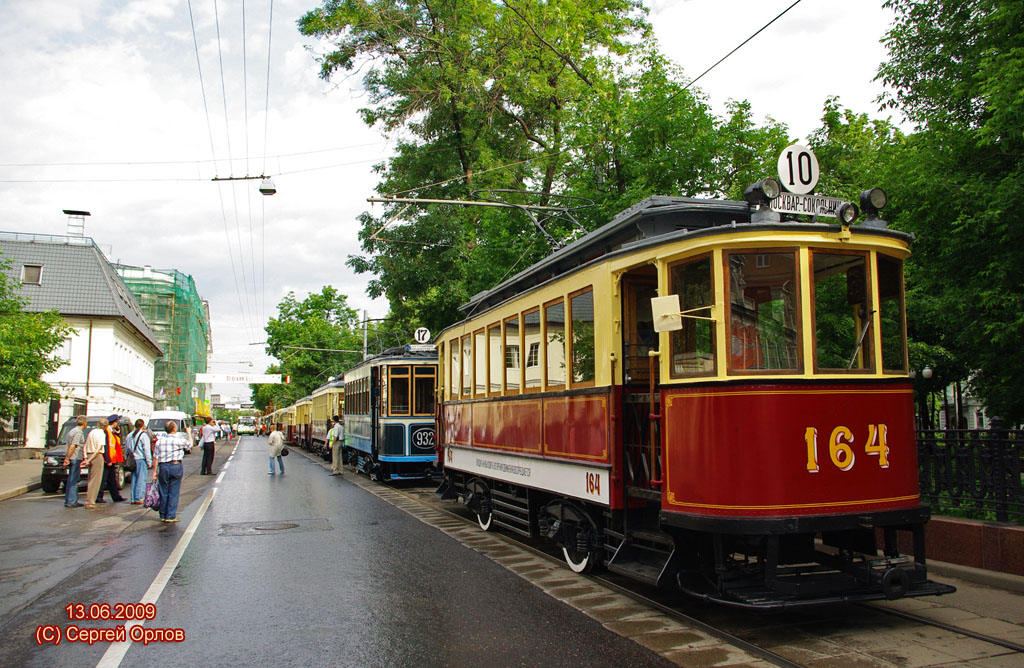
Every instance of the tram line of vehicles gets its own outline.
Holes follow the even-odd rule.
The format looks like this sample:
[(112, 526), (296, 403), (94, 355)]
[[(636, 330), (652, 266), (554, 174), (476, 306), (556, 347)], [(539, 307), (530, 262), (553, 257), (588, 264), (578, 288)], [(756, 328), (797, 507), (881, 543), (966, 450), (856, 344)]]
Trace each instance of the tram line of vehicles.
[[(623, 211), (606, 224), (473, 299), (461, 308), (467, 317), (438, 333), (434, 355), (395, 349), (361, 363), (307, 400), (337, 391), (344, 420), (345, 461), (378, 480), (428, 476), (440, 467), (443, 477), (437, 496), (464, 502), (485, 532), (495, 527), (556, 542), (572, 570), (583, 573), (599, 567), (648, 583), (729, 605), (762, 609), (943, 594), (955, 589), (928, 579), (923, 536), (930, 509), (920, 501), (912, 390), (908, 373), (903, 269), (911, 238), (878, 218), (886, 196), (877, 188), (860, 195), (868, 221), (852, 227), (857, 208), (843, 205), (839, 224), (785, 220), (768, 206), (766, 192), (779, 187), (767, 178), (747, 190), (745, 202), (652, 196)], [(302, 412), (301, 401), (271, 417), (292, 443), (316, 449), (323, 411)]]
[(430, 350), (419, 351), (400, 347), (387, 350), (362, 362), (346, 372), (343, 377), (326, 383), (292, 405), (273, 412), (268, 420), (285, 434), (286, 443), (303, 448), (326, 459), (331, 459), (332, 453), (327, 437), (331, 418), (336, 415), (342, 418), (343, 432), (340, 444), (343, 461), (378, 481), (427, 478), (438, 475), (435, 441), (435, 401), (437, 366), (437, 355)]

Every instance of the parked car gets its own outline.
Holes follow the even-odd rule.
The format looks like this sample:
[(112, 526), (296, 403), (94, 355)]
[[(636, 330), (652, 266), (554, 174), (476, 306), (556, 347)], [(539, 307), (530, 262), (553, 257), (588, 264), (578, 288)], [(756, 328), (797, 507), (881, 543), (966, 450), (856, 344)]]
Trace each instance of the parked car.
[[(55, 445), (48, 449), (44, 454), (41, 476), (41, 485), (44, 492), (49, 493), (55, 493), (63, 486), (67, 479), (68, 472), (67, 467), (62, 464), (67, 451), (66, 441), (67, 435), (76, 425), (77, 418), (73, 418), (67, 420), (62, 426)], [(117, 464), (117, 483), (119, 488), (124, 486), (125, 482), (132, 475)], [(131, 429), (127, 420), (123, 420), (118, 424), (123, 446)], [(87, 416), (87, 423), (84, 429), (86, 435), (97, 425), (100, 418), (105, 416)], [(83, 464), (79, 484), (80, 489), (86, 487), (89, 467)]]
[[(182, 411), (164, 410), (153, 412), (147, 423), (147, 427), (155, 438), (166, 432), (166, 422), (173, 421), (176, 423), (178, 432), (189, 435), (189, 440), (193, 447), (198, 446), (199, 431), (195, 427), (192, 416)], [(190, 454), (187, 449), (185, 454)]]

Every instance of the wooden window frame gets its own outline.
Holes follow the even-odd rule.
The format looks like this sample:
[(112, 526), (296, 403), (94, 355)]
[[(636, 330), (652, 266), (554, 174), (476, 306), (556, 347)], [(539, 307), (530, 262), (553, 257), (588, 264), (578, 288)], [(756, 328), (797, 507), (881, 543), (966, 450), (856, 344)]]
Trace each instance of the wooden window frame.
[[(848, 375), (875, 375), (875, 347), (872, 329), (874, 329), (873, 314), (875, 299), (872, 289), (870, 255), (868, 251), (808, 247), (808, 261), (808, 289), (809, 293), (808, 297), (811, 316), (810, 333), (812, 369), (815, 375), (841, 374)], [(817, 353), (817, 326), (816, 287), (814, 261), (816, 252), (827, 255), (839, 255), (855, 257), (860, 257), (864, 262), (864, 278), (867, 303), (866, 308), (868, 318), (872, 319), (872, 325), (865, 336), (865, 341), (870, 343), (870, 355), (864, 356), (870, 359), (870, 363), (866, 368), (858, 369), (850, 369), (819, 367)]]
[(526, 322), (526, 315), (536, 312), (538, 314), (540, 333), (539, 346), (543, 347), (544, 342), (543, 319), (541, 311), (542, 306), (537, 306), (525, 310), (520, 313), (521, 318), (520, 323), (521, 332), (520, 336), (521, 344), (521, 393), (524, 394), (540, 392), (544, 389), (545, 364), (542, 350), (538, 348), (538, 367), (541, 371), (540, 386), (533, 388), (527, 387), (526, 371), (527, 365), (528, 353), (525, 348), (526, 344), (525, 336)]
[[(875, 282), (881, 292), (880, 276), (881, 272), (880, 265), (883, 258), (898, 264), (899, 270), (899, 281), (898, 290), (901, 315), (901, 335), (903, 351), (903, 369), (886, 369), (884, 362), (884, 348), (881, 327), (879, 327), (878, 337), (880, 358), (882, 362), (879, 373), (883, 375), (905, 375), (909, 373), (909, 353), (908, 346), (905, 283), (905, 260), (894, 256), (874, 251), (875, 260), (874, 264), (876, 280)], [(879, 326), (881, 323), (881, 309), (882, 301), (879, 294), (876, 298), (879, 314)]]
[[(565, 301), (565, 295), (542, 304), (541, 331), (542, 329), (541, 342), (542, 372), (542, 387), (544, 391), (558, 391), (569, 389), (569, 361), (565, 357), (568, 340), (563, 341), (563, 357), (565, 360), (565, 366), (566, 376), (565, 383), (556, 385), (551, 385), (548, 381), (548, 358), (547, 319), (547, 311), (548, 307), (561, 303), (563, 310), (563, 317), (564, 319), (568, 312)], [(567, 323), (563, 322), (563, 335), (567, 334), (568, 330)]]
[[(389, 365), (387, 371), (387, 383), (388, 387), (387, 400), (387, 415), (394, 417), (411, 417), (412, 413), (413, 394), (412, 379), (413, 377), (409, 365)], [(405, 378), (408, 382), (408, 410), (405, 412), (394, 412), (392, 402), (394, 394), (392, 379), (397, 378)], [(399, 372), (404, 369), (404, 373)]]
[[(751, 376), (772, 376), (776, 375), (795, 376), (805, 375), (805, 367), (803, 337), (803, 292), (801, 285), (800, 248), (795, 246), (782, 246), (778, 247), (734, 248), (722, 250), (724, 305), (723, 323), (728, 357), (725, 361), (726, 375), (730, 377)], [(730, 260), (733, 255), (781, 254), (790, 252), (793, 256), (795, 300), (796, 307), (795, 314), (797, 363), (795, 369), (747, 369), (735, 370), (732, 366), (732, 317)]]
[(461, 347), (460, 345), (460, 398), (464, 399), (472, 397), (473, 387), (473, 374), (474, 370), (473, 363), (474, 361), (471, 346), (469, 357), (469, 368), (470, 370), (468, 388), (466, 384), (466, 347), (467, 343), (472, 343), (473, 333), (460, 336)]
[[(523, 331), (521, 314), (517, 313), (502, 320), (502, 389), (504, 394), (509, 395), (517, 395), (522, 393), (524, 384), (524, 379), (523, 342)], [(506, 347), (507, 343), (507, 323), (512, 320), (515, 320), (517, 328), (517, 338), (519, 354), (519, 388), (513, 390), (508, 388), (508, 381), (507, 376), (508, 368), (506, 363), (507, 353)]]
[(440, 366), (434, 367), (430, 365), (420, 364), (415, 365), (410, 365), (410, 417), (427, 417), (435, 414), (433, 407), (430, 413), (419, 413), (415, 411), (418, 393), (416, 389), (416, 380), (422, 378), (434, 378), (434, 396), (431, 397), (431, 406), (434, 407)]
[[(485, 338), (487, 354), (486, 359), (486, 383), (484, 396), (492, 397), (501, 395), (504, 388), (504, 359), (503, 355), (504, 341), (504, 334), (503, 321), (500, 320), (485, 327)], [(498, 332), (498, 353), (501, 372), (497, 380), (498, 390), (492, 390), (491, 386), (492, 382), (491, 376), (492, 372), (492, 360), (491, 333), (496, 328)]]
[[(462, 379), (461, 360), (461, 338), (456, 337), (448, 341), (448, 353), (449, 357), (448, 372), (452, 381), (446, 384), (445, 390), (450, 401), (461, 399), (461, 383)], [(451, 361), (451, 354), (455, 352), (459, 365), (457, 375)], [(458, 351), (454, 352), (457, 345)]]
[[(674, 349), (672, 345), (672, 336), (673, 332), (669, 332), (668, 359), (669, 379), (705, 378), (718, 376), (720, 353), (718, 349), (718, 327), (724, 327), (726, 323), (712, 322), (712, 336), (713, 366), (711, 372), (675, 373), (674, 368)], [(714, 307), (714, 299), (716, 294), (714, 253), (708, 252), (679, 259), (674, 261), (667, 265), (667, 286), (668, 294), (679, 294), (673, 291), (672, 276), (673, 269), (679, 265), (688, 264), (707, 259), (708, 265), (712, 302), (711, 306)], [(712, 312), (710, 308), (696, 314), (710, 316)], [(686, 309), (680, 298), (680, 308)], [(727, 337), (727, 343), (731, 343), (726, 329)]]
[[(472, 353), (473, 371), (472, 377), (473, 383), (471, 396), (476, 397), (485, 397), (487, 393), (487, 350), (486, 327), (481, 327), (472, 332), (471, 336), (473, 340), (473, 349)], [(482, 354), (483, 368), (483, 376), (482, 391), (478, 391), (477, 388), (482, 385), (478, 381), (477, 377), (478, 365), (478, 354)], [(482, 335), (483, 344), (483, 351), (477, 351), (477, 335)]]
[[(593, 297), (593, 284), (570, 293), (565, 298), (566, 320), (566, 359), (567, 365), (566, 388), (586, 388), (595, 386), (598, 371), (597, 366), (598, 353), (596, 341), (596, 301)], [(574, 334), (572, 324), (573, 320), (572, 311), (572, 301), (574, 297), (580, 296), (589, 292), (592, 296), (594, 333), (594, 380), (575, 382), (574, 377), (573, 350)]]

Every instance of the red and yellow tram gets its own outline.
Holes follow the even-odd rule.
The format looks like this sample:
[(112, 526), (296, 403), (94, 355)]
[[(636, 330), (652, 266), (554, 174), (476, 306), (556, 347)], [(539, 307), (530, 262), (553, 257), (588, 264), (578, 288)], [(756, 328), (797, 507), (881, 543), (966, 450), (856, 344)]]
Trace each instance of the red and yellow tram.
[[(693, 595), (737, 605), (764, 608), (945, 593), (953, 589), (927, 579), (923, 534), (929, 512), (919, 499), (912, 394), (907, 372), (903, 272), (910, 236), (888, 228), (874, 210), (866, 223), (854, 226), (783, 220), (765, 204), (652, 196), (619, 214), (612, 221), (465, 304), (466, 319), (439, 333), (439, 454), (446, 470), (441, 496), (462, 499), (476, 514), (483, 530), (498, 525), (521, 534), (554, 538), (574, 571), (600, 566), (661, 586), (676, 586)], [(898, 534), (913, 535), (914, 555), (899, 555)]]

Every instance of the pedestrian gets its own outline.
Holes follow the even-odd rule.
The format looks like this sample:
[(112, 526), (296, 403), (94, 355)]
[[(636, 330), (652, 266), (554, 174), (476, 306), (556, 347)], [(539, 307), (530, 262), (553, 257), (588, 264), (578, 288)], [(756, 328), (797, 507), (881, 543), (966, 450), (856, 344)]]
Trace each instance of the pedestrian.
[(151, 442), (150, 435), (145, 428), (145, 422), (141, 419), (137, 419), (134, 424), (135, 430), (127, 437), (128, 447), (128, 456), (133, 457), (136, 466), (132, 474), (132, 483), (130, 493), (130, 499), (131, 505), (142, 505), (145, 497), (148, 472), (152, 465)]
[(112, 502), (121, 502), (126, 501), (120, 492), (117, 477), (117, 468), (124, 460), (121, 444), (120, 432), (118, 424), (120, 418), (116, 413), (106, 419), (108, 425), (105, 430), (106, 438), (106, 447), (104, 451), (104, 482), (99, 493), (96, 503), (106, 503), (103, 499), (103, 489), (109, 491)]
[(279, 430), (275, 429), (270, 435), (268, 439), (269, 453), (269, 475), (275, 475), (274, 461), (276, 456), (276, 458), (282, 475), (284, 471), (282, 452), (284, 448), (284, 436)]
[(225, 422), (227, 423), (224, 423), (224, 428), (227, 440), (231, 440), (232, 438), (232, 429), (230, 423)]
[(81, 466), (83, 460), (85, 437), (84, 428), (88, 422), (85, 416), (78, 416), (76, 420), (76, 426), (70, 430), (66, 439), (67, 449), (63, 464), (69, 469), (65, 485), (65, 507), (71, 508), (82, 507), (82, 504), (78, 502), (78, 487), (80, 478)]
[(104, 418), (100, 418), (96, 427), (90, 431), (85, 441), (83, 465), (88, 465), (89, 469), (85, 509), (97, 508), (97, 502), (104, 476), (104, 452), (106, 448), (106, 428), (109, 422)]
[(151, 479), (159, 482), (159, 488), (161, 496), (159, 512), (160, 520), (168, 523), (179, 522), (176, 516), (182, 475), (182, 461), (186, 447), (190, 445), (188, 437), (178, 432), (177, 423), (173, 420), (168, 420), (165, 425), (165, 433), (160, 435), (157, 440), (153, 455), (155, 466)]
[(202, 446), (203, 454), (201, 469), (201, 475), (213, 475), (212, 465), (214, 460), (215, 448), (215, 442), (218, 430), (216, 426), (214, 426), (212, 417), (205, 417), (205, 423), (200, 430), (200, 441)]
[(343, 458), (342, 435), (342, 429), (340, 416), (336, 415), (333, 418), (333, 425), (328, 433), (328, 444), (332, 451), (332, 475), (337, 476), (343, 475)]

